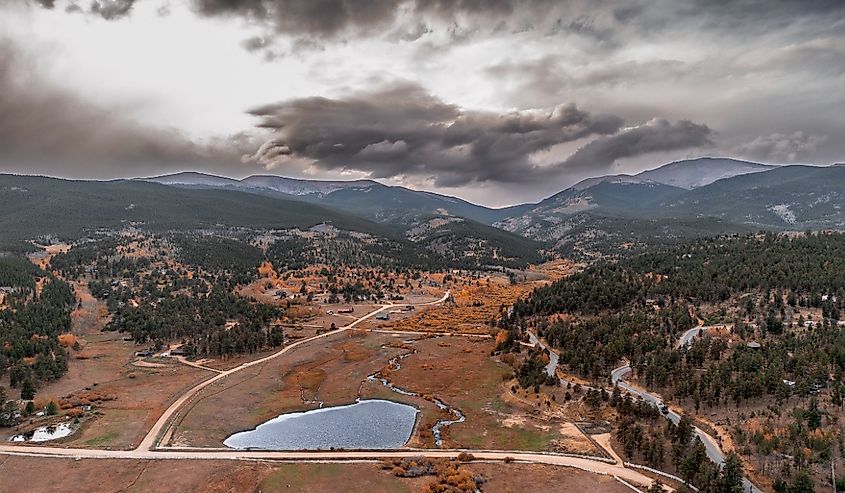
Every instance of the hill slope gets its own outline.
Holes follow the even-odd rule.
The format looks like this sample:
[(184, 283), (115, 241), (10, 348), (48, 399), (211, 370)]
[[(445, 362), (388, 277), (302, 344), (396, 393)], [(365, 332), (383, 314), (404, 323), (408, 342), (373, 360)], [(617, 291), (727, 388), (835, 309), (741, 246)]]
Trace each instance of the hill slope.
[(778, 168), (762, 173), (740, 176), (718, 181), (687, 193), (665, 204), (662, 214), (667, 217), (716, 217), (729, 222), (764, 228), (812, 229), (845, 227), (845, 167), (840, 166), (822, 167), (796, 165)]
[(444, 216), (448, 220), (434, 228), (420, 228), (413, 234), (406, 231), (428, 221), (417, 218), (408, 226), (376, 223), (332, 208), (298, 200), (245, 192), (234, 188), (177, 187), (142, 181), (77, 181), (31, 176), (0, 175), (0, 246), (20, 248), (21, 241), (47, 236), (71, 240), (93, 235), (102, 230), (112, 232), (131, 227), (155, 232), (205, 230), (224, 231), (313, 230), (308, 236), (325, 236), (323, 243), (302, 240), (302, 249), (328, 247), (348, 253), (356, 251), (374, 258), (384, 258), (385, 266), (396, 260), (408, 266), (483, 268), (492, 265), (515, 267), (539, 260), (540, 244), (532, 240), (467, 219)]
[[(762, 172), (760, 166), (748, 162), (751, 172), (731, 176), (692, 188), (678, 187), (628, 176), (605, 177), (582, 182), (541, 202), (525, 213), (502, 220), (495, 225), (510, 231), (542, 241), (554, 243), (559, 251), (568, 255), (575, 249), (586, 251), (597, 250), (608, 252), (622, 245), (639, 245), (688, 237), (762, 230), (845, 229), (845, 166), (820, 167), (799, 165), (768, 167)], [(670, 164), (642, 175), (680, 182), (686, 186), (704, 182), (726, 171), (717, 163), (716, 171), (711, 173), (707, 167), (719, 160), (707, 159)], [(703, 166), (702, 179), (694, 180), (691, 170)], [(731, 173), (745, 168), (741, 165), (730, 163)], [(676, 171), (682, 166), (689, 168), (680, 174)]]
[(389, 186), (370, 180), (338, 181), (308, 180), (266, 175), (257, 175), (238, 180), (197, 173), (180, 173), (149, 178), (143, 180), (175, 186), (197, 188), (228, 188), (258, 194), (306, 201), (336, 208), (365, 218), (382, 222), (401, 222), (407, 213), (448, 215), (462, 217), (486, 224), (491, 224), (503, 218), (519, 213), (531, 206), (518, 206), (509, 208), (495, 209), (474, 204), (458, 198), (429, 192), (412, 190), (404, 187)]
[(388, 230), (383, 226), (323, 207), (298, 201), (264, 197), (231, 190), (205, 189), (185, 189), (140, 181), (114, 181), (108, 182), (76, 181), (30, 176), (0, 175), (0, 236), (17, 239), (49, 235), (71, 238), (77, 238), (100, 228), (117, 229), (136, 224), (153, 230), (176, 229), (194, 229), (221, 225), (233, 227), (279, 228), (307, 228), (326, 221), (339, 228), (384, 235)]

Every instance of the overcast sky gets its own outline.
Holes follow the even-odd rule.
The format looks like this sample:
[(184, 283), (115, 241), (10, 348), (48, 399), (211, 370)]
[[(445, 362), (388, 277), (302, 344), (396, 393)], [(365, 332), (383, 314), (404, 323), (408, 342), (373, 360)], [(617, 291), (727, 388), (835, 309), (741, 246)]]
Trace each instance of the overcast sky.
[(835, 0), (1, 0), (0, 5), (0, 171), (103, 180), (196, 170), (239, 178), (258, 173), (315, 178), (366, 178), (454, 195), (494, 207), (544, 198), (587, 176), (643, 170), (680, 158), (721, 155), (772, 163), (831, 163), (845, 160), (845, 1)]

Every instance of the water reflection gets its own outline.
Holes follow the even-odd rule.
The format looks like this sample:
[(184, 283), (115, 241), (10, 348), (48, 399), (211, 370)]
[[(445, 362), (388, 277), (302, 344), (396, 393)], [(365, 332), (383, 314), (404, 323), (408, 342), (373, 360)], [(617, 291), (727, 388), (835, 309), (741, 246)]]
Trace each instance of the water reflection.
[(254, 430), (234, 434), (225, 440), (226, 447), (240, 449), (292, 450), (341, 449), (389, 449), (402, 447), (409, 439), (413, 431), (418, 410), (411, 406), (391, 401), (390, 400), (362, 400), (350, 405), (321, 408), (309, 411), (284, 414), (260, 425)]
[(43, 442), (62, 438), (70, 435), (75, 431), (70, 422), (66, 422), (57, 424), (39, 427), (34, 430), (24, 433), (12, 436), (9, 441), (16, 442)]

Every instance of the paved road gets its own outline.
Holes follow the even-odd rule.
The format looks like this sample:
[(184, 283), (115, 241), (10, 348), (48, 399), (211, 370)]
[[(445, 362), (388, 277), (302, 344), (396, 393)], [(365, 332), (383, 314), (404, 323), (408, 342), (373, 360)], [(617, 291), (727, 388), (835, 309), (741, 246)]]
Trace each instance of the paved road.
[(695, 337), (703, 330), (707, 328), (703, 326), (697, 326), (688, 330), (681, 336), (677, 345), (677, 348), (685, 347), (691, 345)]
[(707, 326), (699, 325), (686, 331), (680, 338), (676, 346), (677, 349), (691, 345), (695, 337), (697, 337), (701, 332), (706, 331), (713, 328), (718, 329), (723, 329), (727, 326), (730, 331), (732, 326), (728, 325), (711, 325)]
[[(638, 396), (653, 406), (659, 409), (664, 406), (664, 402), (658, 395), (639, 388), (627, 383), (624, 379), (632, 370), (629, 364), (625, 364), (615, 369), (611, 372), (611, 380), (613, 384), (633, 395)], [(719, 465), (724, 464), (725, 456), (716, 439), (701, 429), (694, 426), (694, 431), (696, 435), (702, 442), (705, 448), (708, 458), (713, 462)], [(747, 479), (743, 477), (743, 491), (751, 493), (763, 493)], [(681, 416), (671, 409), (667, 409), (665, 416), (676, 425), (679, 423)], [(688, 331), (683, 335), (685, 336), (691, 331)]]
[(548, 376), (555, 376), (559, 362), (559, 355), (554, 351), (542, 340), (533, 333), (529, 331), (528, 332), (530, 344), (537, 346), (538, 345), (549, 352), (550, 360), (545, 368)]

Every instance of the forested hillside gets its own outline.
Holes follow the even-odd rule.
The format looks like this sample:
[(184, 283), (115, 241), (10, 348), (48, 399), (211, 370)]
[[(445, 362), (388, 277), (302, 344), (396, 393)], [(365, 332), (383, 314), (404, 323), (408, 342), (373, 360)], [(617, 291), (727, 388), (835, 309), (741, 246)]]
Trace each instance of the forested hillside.
[[(787, 166), (775, 167), (757, 166), (754, 173), (745, 167), (753, 163), (736, 162), (744, 172), (734, 175), (718, 168), (711, 169), (714, 160), (695, 160), (669, 164), (650, 172), (635, 176), (620, 176), (589, 179), (544, 200), (532, 208), (500, 221), (496, 225), (510, 231), (553, 244), (557, 251), (572, 258), (589, 259), (598, 256), (616, 256), (699, 237), (769, 230), (774, 231), (840, 229), (845, 225), (844, 209), (845, 169), (841, 166)], [(710, 178), (699, 183), (695, 178), (711, 174)], [(655, 181), (647, 176), (664, 180)]]
[(683, 299), (694, 303), (723, 301), (751, 290), (789, 290), (797, 297), (811, 298), (816, 295), (841, 293), (845, 286), (845, 234), (831, 233), (794, 237), (771, 234), (750, 236), (710, 238), (625, 259), (617, 263), (600, 263), (568, 279), (536, 291), (529, 300), (515, 308), (517, 313), (528, 315), (576, 311), (594, 314), (604, 311), (618, 310), (630, 304), (641, 305), (649, 298), (661, 297), (668, 301)]
[(72, 240), (89, 235), (100, 229), (111, 230), (134, 226), (154, 231), (189, 230), (220, 226), (281, 229), (298, 227), (306, 229), (318, 224), (330, 223), (339, 228), (378, 234), (388, 234), (387, 229), (369, 221), (317, 205), (229, 190), (182, 189), (153, 183), (133, 181), (98, 182), (62, 180), (40, 177), (0, 175), (0, 239), (31, 239), (46, 235)]
[[(662, 395), (696, 411), (739, 413), (725, 415), (725, 421), (741, 419), (741, 410), (753, 410), (759, 427), (749, 431), (738, 423), (733, 436), (746, 456), (757, 455), (765, 468), (778, 463), (777, 453), (801, 458), (796, 471), (828, 461), (837, 437), (842, 437), (834, 423), (845, 408), (845, 326), (839, 322), (845, 308), (845, 233), (822, 233), (794, 235), (772, 234), (706, 239), (610, 263), (600, 263), (568, 278), (534, 291), (528, 298), (515, 303), (511, 314), (499, 322), (512, 333), (508, 340), (520, 340), (523, 328), (532, 328), (560, 351), (560, 365), (568, 372), (600, 382), (606, 381), (612, 369), (629, 360), (637, 379), (648, 388), (661, 389)], [(698, 325), (713, 326), (687, 345), (678, 345), (682, 333)], [(795, 471), (773, 472), (787, 481)], [(791, 426), (788, 436), (777, 430)], [(792, 414), (780, 414), (784, 405)]]
[(40, 383), (57, 379), (67, 371), (67, 350), (59, 343), (59, 335), (70, 331), (70, 312), (75, 304), (74, 293), (68, 284), (39, 269), (25, 259), (14, 257), (0, 257), (0, 356), (0, 377), (8, 372), (10, 385), (20, 389), (24, 398), (31, 398)]

